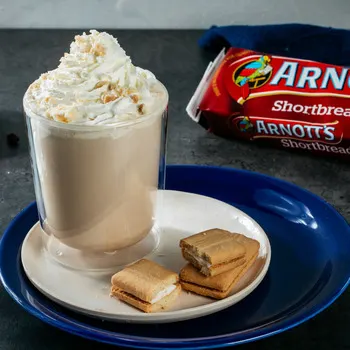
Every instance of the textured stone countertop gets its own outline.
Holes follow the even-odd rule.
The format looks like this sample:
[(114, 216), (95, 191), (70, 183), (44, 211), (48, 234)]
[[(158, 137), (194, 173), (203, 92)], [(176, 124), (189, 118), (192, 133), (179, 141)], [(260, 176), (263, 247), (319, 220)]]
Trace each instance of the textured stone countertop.
[[(169, 123), (168, 163), (188, 163), (225, 166), (251, 170), (275, 176), (306, 188), (323, 197), (340, 211), (350, 221), (350, 187), (347, 183), (350, 179), (350, 163), (339, 162), (335, 160), (311, 157), (268, 148), (259, 148), (250, 144), (225, 140), (208, 133), (189, 119), (185, 112), (185, 107), (212, 56), (206, 53), (201, 52), (196, 43), (201, 31), (110, 31), (118, 37), (121, 44), (131, 56), (135, 64), (153, 71), (168, 88), (170, 94)], [(34, 199), (34, 192), (21, 101), (27, 86), (41, 73), (56, 66), (62, 53), (68, 49), (68, 45), (76, 32), (61, 30), (0, 30), (0, 236), (13, 217)], [(0, 285), (0, 350), (63, 349), (68, 345), (84, 347), (85, 350), (96, 348), (97, 344), (62, 332), (47, 325), (26, 313), (6, 293)], [(242, 346), (246, 349), (308, 349), (350, 349), (350, 338), (347, 333), (350, 322), (350, 295), (347, 291), (333, 306), (311, 321), (283, 334), (253, 344)], [(19, 148), (9, 148), (6, 143), (7, 133), (16, 133), (20, 138)], [(98, 349), (106, 349), (112, 347), (101, 345)]]

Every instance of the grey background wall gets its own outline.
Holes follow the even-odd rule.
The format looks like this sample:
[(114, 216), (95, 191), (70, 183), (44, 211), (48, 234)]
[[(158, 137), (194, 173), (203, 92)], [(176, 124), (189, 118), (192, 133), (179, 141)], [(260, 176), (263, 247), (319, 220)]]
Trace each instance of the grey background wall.
[(206, 28), (213, 24), (221, 25), (238, 24), (260, 24), (293, 22), (317, 24), (336, 27), (350, 28), (350, 0), (0, 0), (0, 27), (5, 28), (125, 28)]

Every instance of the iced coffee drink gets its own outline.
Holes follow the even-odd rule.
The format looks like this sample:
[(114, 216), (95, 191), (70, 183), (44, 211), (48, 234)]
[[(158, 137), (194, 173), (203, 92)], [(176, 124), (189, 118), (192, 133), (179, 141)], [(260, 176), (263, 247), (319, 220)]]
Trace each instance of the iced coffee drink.
[(29, 87), (24, 97), (24, 105), (29, 135), (38, 209), (43, 232), (63, 245), (82, 252), (109, 253), (122, 250), (143, 240), (151, 231), (154, 225), (154, 213), (158, 184), (164, 180), (159, 178), (160, 159), (165, 155), (164, 122), (168, 100), (167, 91), (151, 72), (134, 66), (116, 39), (107, 33), (92, 32), (76, 36), (69, 53), (65, 53), (56, 69), (43, 74)]

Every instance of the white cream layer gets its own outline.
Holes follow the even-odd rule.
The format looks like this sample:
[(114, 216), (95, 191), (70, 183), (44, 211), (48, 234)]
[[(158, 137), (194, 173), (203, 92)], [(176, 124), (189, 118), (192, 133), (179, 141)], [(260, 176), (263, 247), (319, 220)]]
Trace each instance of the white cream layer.
[(169, 286), (163, 290), (157, 293), (157, 295), (152, 299), (150, 303), (153, 304), (157, 303), (159, 301), (165, 297), (169, 295), (176, 289), (176, 284), (175, 286), (174, 284)]
[(194, 256), (195, 255), (191, 256), (201, 265), (206, 267), (209, 268), (213, 265), (211, 264), (207, 261), (204, 259), (200, 257)]
[(191, 249), (188, 249), (187, 252), (196, 262), (202, 266), (209, 268), (213, 265), (212, 264), (203, 258), (196, 255), (195, 251)]

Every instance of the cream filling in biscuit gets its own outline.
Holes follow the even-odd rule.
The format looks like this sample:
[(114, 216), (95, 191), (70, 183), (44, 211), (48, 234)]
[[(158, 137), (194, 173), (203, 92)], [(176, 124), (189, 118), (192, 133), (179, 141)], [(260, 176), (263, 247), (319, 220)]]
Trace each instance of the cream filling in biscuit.
[(213, 265), (212, 264), (203, 258), (195, 255), (195, 253), (192, 249), (188, 249), (187, 252), (196, 262), (202, 266), (209, 268)]
[(170, 294), (176, 289), (176, 285), (173, 284), (164, 289), (156, 294), (156, 296), (152, 299), (150, 303), (153, 304), (157, 303), (159, 301)]
[(213, 265), (211, 264), (207, 261), (204, 259), (200, 257), (197, 257), (191, 254), (194, 259), (201, 265), (205, 267), (209, 268)]

